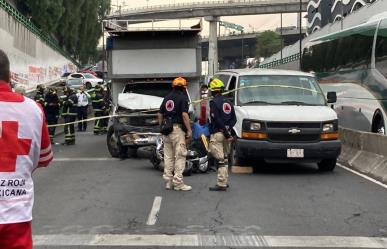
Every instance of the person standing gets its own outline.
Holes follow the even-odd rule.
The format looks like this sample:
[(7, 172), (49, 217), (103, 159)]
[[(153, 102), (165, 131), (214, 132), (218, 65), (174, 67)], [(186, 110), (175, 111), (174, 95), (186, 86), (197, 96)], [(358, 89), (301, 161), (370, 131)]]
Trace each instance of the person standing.
[(77, 94), (76, 94), (78, 101), (77, 107), (78, 119), (80, 121), (84, 121), (78, 123), (78, 131), (86, 131), (87, 127), (87, 122), (82, 120), (86, 120), (88, 117), (88, 108), (90, 95), (84, 90), (84, 86), (81, 86)]
[(211, 191), (226, 191), (228, 186), (228, 156), (230, 149), (230, 144), (233, 139), (231, 132), (232, 129), (236, 123), (236, 117), (234, 107), (231, 102), (226, 99), (222, 94), (225, 86), (221, 80), (215, 78), (210, 83), (209, 88), (212, 94), (213, 98), (210, 102), (210, 143), (209, 147), (212, 155), (215, 159), (218, 165), (217, 184), (213, 187), (208, 188)]
[(34, 100), (38, 103), (43, 107), (45, 106), (45, 86), (41, 84), (37, 85), (37, 91), (34, 97)]
[(65, 97), (63, 101), (63, 108), (62, 115), (64, 118), (65, 124), (64, 128), (65, 136), (65, 144), (68, 145), (74, 145), (75, 143), (75, 126), (74, 122), (76, 121), (77, 111), (77, 105), (78, 99), (73, 89), (66, 87), (64, 91), (65, 95)]
[(99, 118), (102, 117), (104, 115), (105, 107), (104, 97), (102, 93), (103, 90), (101, 86), (100, 85), (96, 85), (95, 89), (95, 93), (92, 98), (92, 105), (94, 113), (95, 118), (98, 118), (95, 120), (94, 129), (94, 135), (99, 135), (103, 133), (103, 120)]
[[(58, 121), (60, 109), (60, 101), (56, 91), (54, 88), (49, 88), (48, 92), (45, 96), (45, 104), (46, 102), (45, 109), (47, 124), (50, 126), (59, 124), (58, 123)], [(49, 133), (51, 141), (52, 143), (54, 138), (55, 134), (56, 127), (49, 127)]]
[(187, 140), (191, 139), (192, 133), (188, 112), (189, 110), (189, 103), (188, 98), (185, 93), (187, 84), (186, 80), (180, 77), (173, 80), (172, 85), (173, 89), (164, 99), (160, 107), (158, 115), (159, 122), (164, 141), (164, 171), (163, 178), (166, 183), (165, 189), (169, 190), (173, 188), (175, 190), (188, 191), (193, 188), (190, 186), (183, 183), (183, 172), (186, 164), (187, 148)]
[(12, 92), (10, 85), (10, 69), (8, 56), (0, 49), (0, 134), (0, 178), (3, 182), (0, 186), (0, 231), (0, 248), (5, 249), (33, 249), (31, 221), (32, 223), (32, 211), (34, 199), (34, 188), (32, 176), (32, 172), (39, 167), (47, 167), (53, 158), (48, 130), (45, 121), (45, 116), (41, 106), (36, 104), (34, 101), (19, 94)]

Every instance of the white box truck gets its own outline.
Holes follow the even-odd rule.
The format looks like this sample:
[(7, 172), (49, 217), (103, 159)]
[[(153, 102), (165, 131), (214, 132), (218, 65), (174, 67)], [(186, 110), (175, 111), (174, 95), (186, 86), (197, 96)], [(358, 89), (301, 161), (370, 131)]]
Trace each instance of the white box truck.
[(157, 120), (157, 113), (163, 99), (171, 89), (171, 81), (177, 77), (185, 77), (188, 82), (188, 91), (193, 99), (198, 96), (201, 71), (201, 50), (200, 41), (201, 21), (195, 21), (195, 25), (185, 26), (178, 20), (178, 25), (174, 27), (168, 22), (169, 27), (159, 27), (153, 22), (144, 28), (137, 27), (131, 28), (126, 24), (124, 29), (121, 25), (114, 24), (114, 29), (110, 30), (106, 45), (107, 53), (108, 77), (111, 81), (110, 87), (113, 106), (113, 113), (116, 117), (111, 118), (107, 136), (107, 144), (110, 154), (114, 157), (135, 157), (139, 147), (151, 145), (155, 143), (159, 128)]

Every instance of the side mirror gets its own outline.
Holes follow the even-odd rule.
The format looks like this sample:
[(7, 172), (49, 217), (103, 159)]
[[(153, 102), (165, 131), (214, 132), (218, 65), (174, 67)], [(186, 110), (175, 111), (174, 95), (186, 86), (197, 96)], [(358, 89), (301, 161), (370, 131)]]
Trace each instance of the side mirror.
[(327, 95), (327, 102), (330, 103), (336, 103), (337, 101), (337, 96), (336, 92), (328, 92)]

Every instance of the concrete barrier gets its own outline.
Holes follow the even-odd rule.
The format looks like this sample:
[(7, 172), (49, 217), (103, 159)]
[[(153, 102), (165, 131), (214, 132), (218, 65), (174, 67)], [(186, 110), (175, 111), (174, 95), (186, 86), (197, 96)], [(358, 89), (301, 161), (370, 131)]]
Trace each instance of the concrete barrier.
[(344, 128), (340, 128), (340, 138), (343, 144), (342, 152), (339, 159), (339, 162), (348, 167), (371, 177), (382, 182), (387, 183), (387, 136), (371, 133), (358, 131)]

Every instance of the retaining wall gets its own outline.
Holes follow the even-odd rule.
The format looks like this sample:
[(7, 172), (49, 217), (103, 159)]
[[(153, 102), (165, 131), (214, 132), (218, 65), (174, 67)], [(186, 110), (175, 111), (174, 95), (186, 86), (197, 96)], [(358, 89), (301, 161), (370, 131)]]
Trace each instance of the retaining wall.
[(387, 183), (387, 136), (371, 133), (363, 132), (344, 128), (340, 128), (340, 138), (343, 144), (342, 152), (338, 161), (346, 166), (369, 176), (382, 182)]
[(23, 88), (27, 91), (34, 89), (37, 84), (47, 84), (58, 81), (64, 72), (71, 72), (76, 70), (75, 63), (61, 51), (59, 47), (54, 42), (35, 27), (32, 23), (19, 13), (11, 6), (3, 0), (0, 0), (0, 49), (6, 52), (10, 60), (12, 82)]

